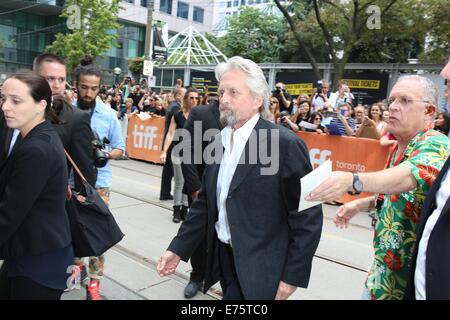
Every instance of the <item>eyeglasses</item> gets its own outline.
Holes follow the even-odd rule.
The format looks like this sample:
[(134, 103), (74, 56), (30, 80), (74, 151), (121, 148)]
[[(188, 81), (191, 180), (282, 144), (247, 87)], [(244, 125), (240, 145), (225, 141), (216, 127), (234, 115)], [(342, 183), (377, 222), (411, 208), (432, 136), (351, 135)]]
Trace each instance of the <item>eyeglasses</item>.
[(66, 78), (64, 77), (56, 77), (48, 76), (50, 77), (46, 77), (46, 80), (51, 83), (54, 83), (56, 81), (60, 83), (61, 84), (65, 82), (66, 80)]
[(197, 97), (189, 97), (189, 99), (194, 100), (194, 99), (198, 100), (201, 98)]
[(403, 106), (405, 106), (410, 104), (413, 102), (417, 102), (430, 103), (430, 102), (426, 100), (410, 99), (406, 97), (399, 97), (397, 98), (389, 98), (387, 102), (387, 103), (389, 106), (394, 103), (394, 102), (398, 100), (399, 103)]
[(320, 120), (321, 121), (323, 119), (319, 118), (315, 118), (314, 120)]

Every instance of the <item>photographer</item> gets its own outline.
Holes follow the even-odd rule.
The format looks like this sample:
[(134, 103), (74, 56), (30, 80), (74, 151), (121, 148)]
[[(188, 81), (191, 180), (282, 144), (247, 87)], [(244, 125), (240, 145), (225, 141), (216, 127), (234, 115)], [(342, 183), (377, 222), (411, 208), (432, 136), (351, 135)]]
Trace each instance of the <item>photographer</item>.
[[(89, 57), (85, 57), (75, 71), (74, 79), (75, 77), (78, 94), (77, 107), (88, 112), (91, 118), (90, 122), (92, 130), (98, 134), (99, 138), (95, 140), (106, 141), (105, 138), (109, 141), (105, 154), (107, 159), (117, 159), (121, 158), (125, 149), (125, 144), (121, 132), (121, 128), (116, 114), (112, 109), (107, 107), (103, 103), (95, 101), (99, 91), (101, 80), (101, 71), (93, 65), (93, 59)], [(104, 255), (97, 257), (90, 257), (88, 274), (90, 279), (90, 283), (86, 285), (86, 300), (101, 300), (100, 291), (100, 281), (103, 275), (104, 265)], [(97, 181), (95, 185), (96, 190), (106, 204), (109, 205), (110, 190), (112, 183), (112, 174), (109, 160), (104, 166), (99, 168), (98, 171)], [(75, 263), (81, 270), (85, 268), (82, 259), (76, 259)]]
[(122, 91), (123, 93), (123, 100), (126, 101), (126, 100), (132, 91), (133, 89), (131, 78), (132, 77), (126, 76), (121, 84), (119, 84), (118, 89)]
[(350, 90), (347, 84), (343, 82), (341, 82), (338, 87), (338, 91), (336, 92), (331, 93), (329, 100), (329, 102), (335, 111), (341, 103), (349, 103), (351, 104), (353, 100), (353, 96), (350, 92)]
[(275, 87), (275, 91), (272, 91), (272, 96), (276, 98), (277, 98), (280, 103), (280, 111), (286, 111), (290, 114), (291, 114), (293, 106), (292, 99), (291, 95), (288, 94), (285, 88), (285, 84), (281, 82), (278, 82)]
[(328, 100), (328, 99), (330, 95), (329, 92), (329, 85), (328, 81), (323, 79), (318, 81), (318, 85), (315, 92), (312, 97), (311, 101), (312, 109), (313, 112), (317, 112), (323, 109), (326, 102), (327, 104)]
[(297, 124), (292, 121), (289, 115), (288, 111), (284, 110), (286, 111), (281, 111), (279, 114), (279, 124), (285, 127), (294, 131), (295, 132), (299, 131), (299, 128)]
[(343, 103), (339, 105), (337, 112), (337, 117), (331, 120), (330, 125), (336, 125), (339, 129), (340, 135), (346, 135), (350, 136), (354, 135), (355, 124), (353, 119), (349, 117), (350, 113), (350, 105), (347, 103)]

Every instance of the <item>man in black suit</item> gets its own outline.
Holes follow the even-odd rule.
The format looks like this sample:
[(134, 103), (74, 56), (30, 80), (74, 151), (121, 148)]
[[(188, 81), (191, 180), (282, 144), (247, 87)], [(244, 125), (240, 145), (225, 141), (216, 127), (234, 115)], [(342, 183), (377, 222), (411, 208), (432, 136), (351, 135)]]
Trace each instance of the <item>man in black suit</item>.
[[(411, 261), (411, 265), (405, 299), (430, 300), (450, 300), (450, 158), (448, 158), (439, 174), (428, 193), (424, 204), (420, 214), (420, 219), (417, 228), (417, 235), (415, 248)], [(450, 60), (440, 74), (447, 80), (447, 90), (450, 90)]]
[[(62, 141), (64, 147), (78, 166), (88, 182), (93, 186), (95, 186), (97, 171), (94, 165), (94, 155), (91, 142), (94, 138), (90, 125), (90, 113), (74, 108), (68, 102), (63, 104), (62, 110), (57, 110), (58, 117), (62, 120), (62, 124), (53, 124), (53, 128), (56, 130)], [(54, 98), (63, 99), (65, 93), (66, 79), (66, 69), (64, 60), (59, 56), (47, 53), (44, 53), (37, 56), (34, 61), (33, 66), (34, 72), (45, 78), (51, 87)], [(81, 184), (80, 178), (75, 174), (75, 187), (78, 191)]]
[[(164, 164), (162, 172), (161, 181), (160, 196), (160, 200), (174, 200), (170, 193), (171, 191), (171, 181), (174, 175), (173, 171), (173, 167), (170, 155), (169, 156)], [(167, 134), (170, 124), (172, 117), (175, 112), (180, 110), (183, 99), (186, 92), (186, 89), (182, 87), (177, 87), (174, 92), (175, 99), (168, 107), (168, 109), (165, 115), (165, 127), (163, 137), (162, 151), (164, 147), (165, 138)], [(167, 152), (168, 156), (172, 152), (172, 148), (170, 147)]]
[[(184, 186), (186, 194), (190, 194), (193, 199), (197, 198), (199, 192), (201, 188), (201, 182), (206, 165), (202, 156), (204, 151), (208, 144), (209, 140), (204, 134), (208, 131), (210, 137), (218, 133), (222, 128), (220, 121), (220, 114), (218, 101), (212, 101), (210, 104), (197, 107), (192, 109), (186, 122), (184, 127), (189, 133), (190, 139), (186, 140), (183, 145), (187, 147), (185, 151), (188, 161), (181, 164), (184, 180)], [(206, 265), (206, 239), (204, 239), (193, 253), (190, 260), (192, 268), (190, 276), (190, 281), (184, 291), (185, 298), (192, 298), (201, 289), (204, 280)]]
[(287, 299), (299, 287), (307, 287), (310, 275), (313, 256), (320, 239), (323, 215), (319, 205), (298, 213), (300, 193), (300, 178), (312, 170), (307, 150), (303, 142), (295, 134), (260, 117), (267, 114), (270, 92), (262, 70), (251, 60), (233, 56), (227, 63), (219, 64), (216, 68), (216, 76), (219, 81), (220, 111), (221, 122), (225, 127), (206, 150), (212, 157), (205, 160), (208, 164), (205, 170), (201, 190), (197, 198), (192, 204), (188, 218), (183, 224), (167, 250), (161, 257), (157, 269), (160, 275), (167, 275), (174, 272), (181, 259), (186, 262), (206, 235), (207, 241), (207, 269), (205, 277), (204, 292), (220, 279), (225, 299)]

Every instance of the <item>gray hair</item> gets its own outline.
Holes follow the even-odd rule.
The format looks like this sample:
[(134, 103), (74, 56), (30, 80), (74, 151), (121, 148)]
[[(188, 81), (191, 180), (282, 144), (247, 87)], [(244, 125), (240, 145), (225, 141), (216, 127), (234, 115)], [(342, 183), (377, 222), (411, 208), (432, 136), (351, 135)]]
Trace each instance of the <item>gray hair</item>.
[(422, 90), (422, 99), (435, 106), (437, 110), (436, 111), (436, 115), (439, 111), (438, 98), (439, 95), (437, 87), (431, 80), (425, 77), (417, 75), (407, 75), (405, 76), (401, 76), (397, 81), (397, 83), (404, 80), (414, 80), (419, 82), (421, 86)]
[(268, 84), (265, 78), (264, 74), (261, 69), (256, 63), (251, 60), (243, 58), (239, 56), (234, 56), (225, 63), (221, 63), (216, 66), (215, 70), (215, 74), (216, 78), (219, 82), (224, 73), (228, 71), (234, 70), (238, 70), (242, 71), (247, 74), (247, 84), (251, 92), (253, 97), (259, 97), (263, 99), (263, 102), (260, 108), (260, 115), (264, 118), (268, 117), (269, 111), (269, 105), (270, 93)]

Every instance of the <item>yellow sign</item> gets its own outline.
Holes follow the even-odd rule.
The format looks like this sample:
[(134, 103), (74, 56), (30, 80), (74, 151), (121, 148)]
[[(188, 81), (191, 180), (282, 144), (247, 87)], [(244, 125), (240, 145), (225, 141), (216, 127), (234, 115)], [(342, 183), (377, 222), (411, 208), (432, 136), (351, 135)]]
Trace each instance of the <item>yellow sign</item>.
[(313, 83), (300, 83), (296, 84), (286, 84), (286, 90), (287, 90), (289, 94), (294, 95), (306, 94), (311, 95), (313, 92)]
[(343, 80), (350, 88), (365, 89), (379, 89), (380, 87), (380, 80), (370, 80), (352, 79), (343, 79)]

